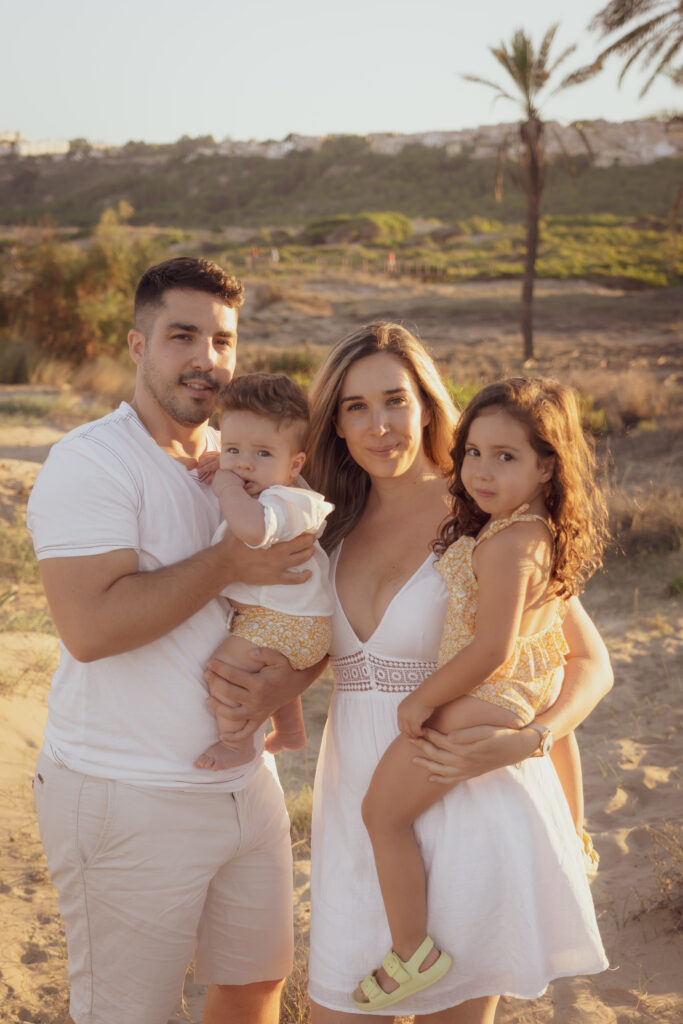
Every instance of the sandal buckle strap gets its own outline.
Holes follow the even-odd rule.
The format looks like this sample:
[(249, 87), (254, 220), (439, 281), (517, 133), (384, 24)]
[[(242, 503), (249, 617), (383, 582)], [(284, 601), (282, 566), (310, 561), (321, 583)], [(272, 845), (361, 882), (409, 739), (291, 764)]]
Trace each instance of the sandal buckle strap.
[(385, 958), (382, 965), (387, 974), (394, 980), (400, 984), (410, 980), (411, 976), (396, 953), (392, 950)]
[(360, 982), (359, 987), (363, 994), (365, 995), (369, 1002), (384, 994), (375, 977), (374, 974), (369, 974)]

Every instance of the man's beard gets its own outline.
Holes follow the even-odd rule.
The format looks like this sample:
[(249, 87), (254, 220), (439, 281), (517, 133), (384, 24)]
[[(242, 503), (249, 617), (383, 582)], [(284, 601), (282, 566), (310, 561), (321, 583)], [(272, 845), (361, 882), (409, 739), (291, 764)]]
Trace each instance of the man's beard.
[[(154, 366), (144, 358), (141, 366), (144, 385), (165, 413), (181, 425), (186, 426), (198, 425), (208, 420), (213, 410), (218, 390), (218, 383), (207, 373), (198, 372), (181, 376), (173, 383), (168, 383), (159, 379)], [(213, 400), (208, 409), (206, 403), (202, 406), (193, 401), (190, 391), (185, 399), (174, 390), (184, 382), (196, 380), (207, 384), (213, 388), (212, 396)]]

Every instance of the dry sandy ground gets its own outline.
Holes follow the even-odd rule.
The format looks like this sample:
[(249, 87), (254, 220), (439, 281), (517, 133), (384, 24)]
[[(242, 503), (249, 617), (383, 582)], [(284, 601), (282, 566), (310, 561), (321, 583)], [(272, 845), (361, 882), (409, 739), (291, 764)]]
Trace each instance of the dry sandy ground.
[[(667, 582), (683, 570), (679, 551), (614, 562), (590, 586), (585, 600), (608, 644), (615, 668), (615, 689), (581, 728), (588, 824), (602, 859), (592, 890), (611, 969), (596, 977), (558, 980), (538, 1001), (502, 1000), (496, 1024), (647, 1024), (681, 1024), (683, 999), (680, 993), (683, 915), (683, 848), (681, 844), (681, 697), (683, 670), (683, 606), (667, 594)], [(0, 587), (0, 733), (0, 901), (3, 936), (0, 946), (0, 1022), (59, 1022), (66, 1008), (66, 969), (63, 933), (38, 837), (31, 796), (31, 778), (44, 724), (49, 677), (58, 657), (56, 637), (45, 632), (7, 630), (20, 614), (38, 616), (44, 608), (38, 583), (3, 581)], [(675, 315), (648, 317), (649, 296), (637, 307), (643, 316), (635, 319), (620, 310), (617, 325), (588, 324), (581, 351), (582, 367), (630, 364), (657, 370), (662, 379), (680, 374), (680, 343), (672, 328)], [(333, 319), (339, 335), (349, 322), (386, 313), (383, 304), (407, 305), (409, 299), (392, 285), (388, 295), (363, 294), (359, 284), (350, 298), (336, 281), (318, 284), (318, 295), (337, 309), (314, 307), (305, 315), (291, 308), (252, 314), (243, 324), (255, 342), (291, 343), (292, 318), (300, 319), (298, 339), (319, 325), (323, 341), (331, 340)], [(25, 501), (45, 452), (63, 431), (61, 424), (0, 422), (0, 521), (9, 528)], [(493, 319), (484, 324), (478, 304), (483, 296), (480, 290), (455, 342), (446, 343), (448, 309), (441, 321), (444, 362), (463, 361), (514, 368), (515, 335)], [(653, 430), (645, 448), (620, 442), (614, 446), (621, 473), (642, 480), (666, 477), (678, 489), (683, 465), (670, 439)], [(286, 790), (295, 794), (312, 777), (329, 688), (323, 681), (305, 698), (311, 744), (306, 752), (283, 757), (281, 767)], [(570, 323), (558, 325), (556, 318), (542, 337), (545, 361), (568, 367), (578, 342)], [(461, 314), (471, 300), (465, 290), (451, 296), (421, 292), (422, 318), (410, 307), (425, 335), (438, 334), (434, 308), (458, 301)], [(308, 863), (305, 844), (296, 849), (297, 920), (300, 945), (304, 950), (308, 912)], [(187, 978), (184, 1002), (172, 1019), (173, 1024), (200, 1021), (204, 991)], [(594, 288), (573, 295), (574, 302), (585, 301), (589, 322)], [(298, 981), (290, 988), (288, 1003), (303, 1005)], [(294, 1008), (283, 1020), (303, 1020)], [(501, 292), (492, 286), (487, 297), (493, 301)], [(566, 315), (573, 322), (577, 314), (567, 304)]]

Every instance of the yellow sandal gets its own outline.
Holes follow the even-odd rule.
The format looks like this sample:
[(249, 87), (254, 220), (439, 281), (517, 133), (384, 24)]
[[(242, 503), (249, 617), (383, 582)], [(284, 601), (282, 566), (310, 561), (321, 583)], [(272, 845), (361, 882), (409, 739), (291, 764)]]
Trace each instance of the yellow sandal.
[(599, 855), (595, 849), (591, 838), (588, 833), (584, 830), (579, 838), (582, 851), (586, 875), (590, 878), (594, 877), (597, 873), (600, 859)]
[(352, 995), (353, 1002), (360, 1010), (370, 1012), (382, 1009), (432, 985), (443, 977), (451, 967), (452, 958), (441, 950), (438, 959), (428, 968), (420, 973), (419, 968), (434, 947), (433, 941), (428, 935), (408, 961), (402, 961), (392, 949), (383, 961), (382, 966), (388, 975), (398, 983), (398, 987), (390, 992), (385, 992), (380, 986), (373, 971), (364, 978)]

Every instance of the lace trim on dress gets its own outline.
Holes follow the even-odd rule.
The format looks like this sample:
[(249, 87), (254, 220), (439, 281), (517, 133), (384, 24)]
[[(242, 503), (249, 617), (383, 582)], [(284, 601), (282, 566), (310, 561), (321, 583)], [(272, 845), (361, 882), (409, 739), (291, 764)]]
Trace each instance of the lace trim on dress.
[(381, 659), (370, 653), (359, 651), (350, 655), (330, 658), (336, 689), (346, 691), (360, 691), (377, 690), (385, 692), (411, 692), (436, 671), (436, 662), (427, 662)]

